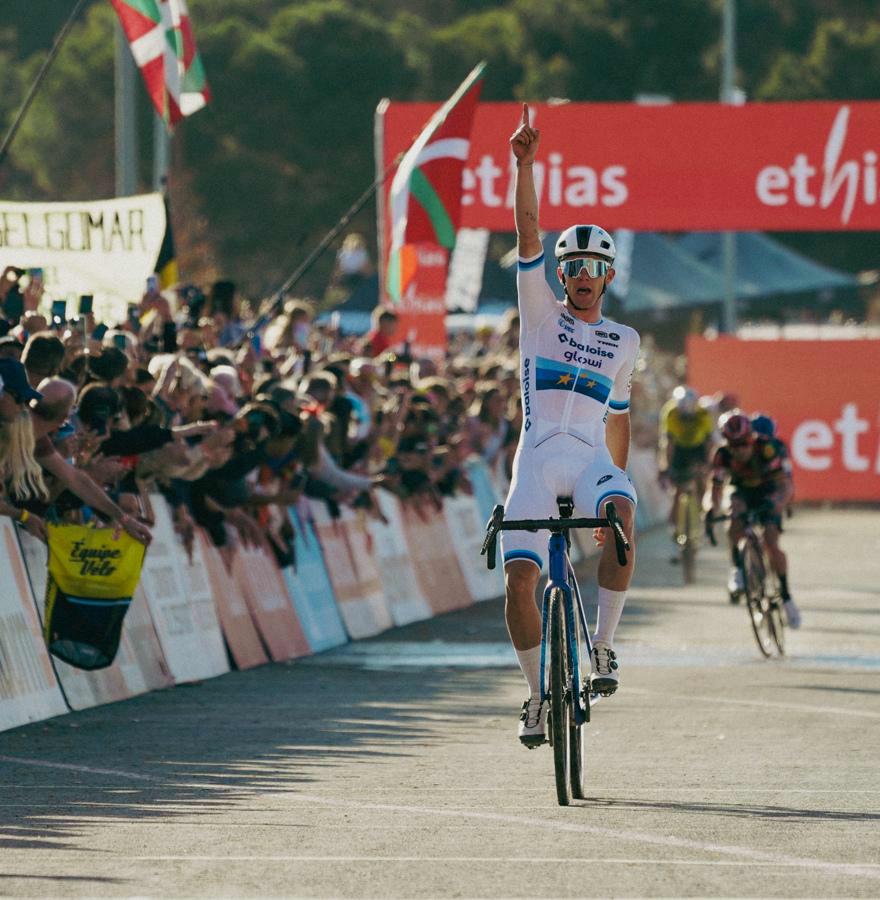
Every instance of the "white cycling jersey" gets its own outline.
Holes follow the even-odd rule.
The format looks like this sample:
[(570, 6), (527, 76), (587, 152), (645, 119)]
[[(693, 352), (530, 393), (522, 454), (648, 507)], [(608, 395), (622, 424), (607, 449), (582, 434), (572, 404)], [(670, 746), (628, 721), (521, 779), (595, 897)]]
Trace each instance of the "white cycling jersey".
[(572, 316), (555, 297), (544, 275), (544, 253), (531, 259), (520, 259), (518, 265), (518, 287), (520, 320), (521, 381), (524, 419), (520, 447), (534, 447), (556, 434), (567, 433), (593, 446), (604, 445), (606, 415), (628, 413), (631, 375), (636, 362), (640, 341), (638, 333), (632, 328), (604, 319), (596, 323), (586, 323)]

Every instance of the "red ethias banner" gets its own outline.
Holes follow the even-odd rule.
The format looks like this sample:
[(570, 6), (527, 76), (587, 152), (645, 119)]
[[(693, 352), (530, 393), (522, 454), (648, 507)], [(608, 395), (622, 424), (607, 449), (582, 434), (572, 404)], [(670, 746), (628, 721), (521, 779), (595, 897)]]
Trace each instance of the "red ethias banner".
[(688, 342), (688, 382), (703, 393), (731, 392), (738, 396), (741, 409), (748, 414), (762, 410), (778, 422), (778, 435), (788, 443), (794, 469), (796, 499), (880, 501), (880, 340), (776, 341), (690, 338)]
[[(800, 103), (760, 103), (732, 106), (717, 104), (674, 104), (662, 106), (576, 103), (532, 106), (532, 124), (541, 131), (541, 144), (534, 172), (540, 200), (541, 227), (556, 231), (576, 222), (597, 222), (608, 228), (644, 230), (880, 230), (878, 163), (880, 152), (880, 102), (804, 102)], [(468, 162), (463, 175), (462, 226), (513, 231), (513, 170), (508, 140), (521, 118), (519, 103), (485, 103), (477, 106)], [(381, 119), (384, 156), (379, 169), (406, 148), (437, 106), (423, 103), (391, 103)]]
[(413, 254), (414, 274), (396, 310), (399, 314), (398, 337), (410, 342), (415, 357), (427, 357), (442, 361), (447, 347), (445, 293), (448, 264), (448, 251), (437, 244), (417, 244), (403, 248)]

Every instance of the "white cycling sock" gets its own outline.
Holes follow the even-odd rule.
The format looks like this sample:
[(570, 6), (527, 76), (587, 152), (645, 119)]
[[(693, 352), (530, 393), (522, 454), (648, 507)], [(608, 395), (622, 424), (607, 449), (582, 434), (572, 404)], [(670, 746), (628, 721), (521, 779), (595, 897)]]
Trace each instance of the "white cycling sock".
[(592, 637), (593, 643), (599, 641), (612, 644), (615, 632), (620, 620), (624, 606), (627, 592), (610, 590), (599, 586), (597, 602), (598, 607), (596, 631)]
[(541, 675), (540, 668), (541, 646), (540, 644), (535, 647), (527, 650), (521, 650), (514, 648), (522, 671), (527, 681), (532, 697), (539, 697), (541, 690)]

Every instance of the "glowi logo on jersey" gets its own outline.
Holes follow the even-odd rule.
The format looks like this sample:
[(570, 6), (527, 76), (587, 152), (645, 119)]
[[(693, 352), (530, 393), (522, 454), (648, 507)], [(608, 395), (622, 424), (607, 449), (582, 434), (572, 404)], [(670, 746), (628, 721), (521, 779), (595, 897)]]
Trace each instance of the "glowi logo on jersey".
[(524, 426), (524, 430), (527, 431), (531, 428), (530, 392), (529, 384), (530, 380), (530, 373), (529, 369), (530, 363), (530, 359), (526, 356), (523, 361), (523, 372), (522, 376), (523, 394), (523, 410), (525, 419)]

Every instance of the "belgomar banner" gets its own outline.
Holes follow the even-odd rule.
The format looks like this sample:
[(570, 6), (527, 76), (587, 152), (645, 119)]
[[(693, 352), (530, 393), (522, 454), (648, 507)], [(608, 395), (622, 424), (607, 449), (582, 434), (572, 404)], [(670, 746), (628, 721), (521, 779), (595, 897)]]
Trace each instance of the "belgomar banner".
[[(634, 104), (576, 103), (531, 105), (533, 125), (541, 131), (541, 148), (534, 169), (543, 229), (558, 230), (578, 221), (598, 221), (608, 229), (681, 230), (877, 230), (880, 226), (878, 162), (880, 155), (880, 102), (801, 102), (730, 105), (695, 103), (646, 106)], [(518, 103), (482, 103), (476, 109), (468, 160), (463, 175), (462, 226), (512, 232), (514, 169), (508, 143), (522, 112)], [(376, 122), (385, 164), (401, 151), (435, 107), (424, 103), (389, 103)]]
[(55, 203), (20, 203), (0, 201), (0, 271), (9, 264), (23, 268), (42, 268), (46, 297), (60, 300), (87, 293), (95, 296), (94, 309), (98, 318), (125, 321), (127, 303), (139, 301), (145, 289), (147, 276), (154, 272), (166, 225), (165, 210), (161, 194), (153, 193), (109, 200)]

